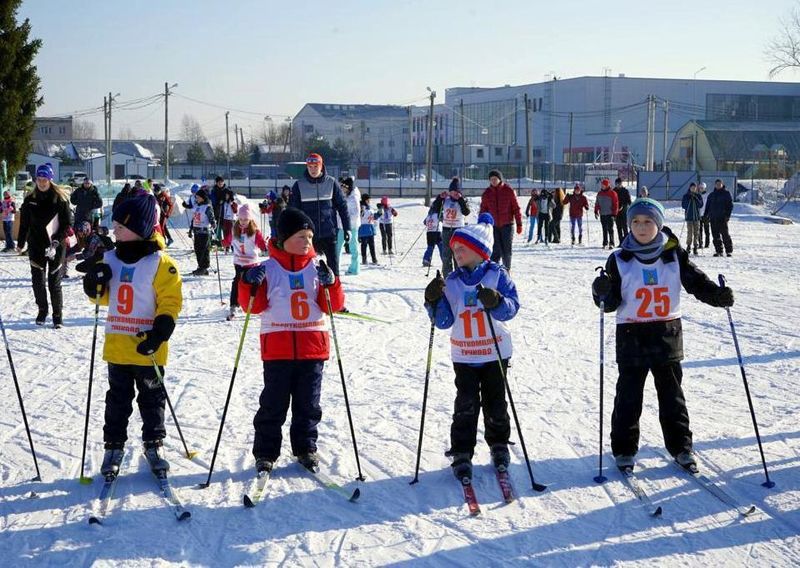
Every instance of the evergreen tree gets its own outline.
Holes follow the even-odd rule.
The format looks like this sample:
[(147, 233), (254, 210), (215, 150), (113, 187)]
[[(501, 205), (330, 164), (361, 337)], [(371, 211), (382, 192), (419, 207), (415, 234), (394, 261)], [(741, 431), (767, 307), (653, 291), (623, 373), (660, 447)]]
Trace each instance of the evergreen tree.
[(187, 155), (186, 159), (189, 164), (196, 165), (202, 164), (205, 160), (205, 154), (203, 150), (202, 144), (199, 142), (194, 142), (187, 150)]
[(22, 0), (7, 0), (0, 3), (0, 126), (0, 159), (5, 159), (8, 163), (9, 175), (24, 168), (31, 146), (30, 141), (34, 126), (34, 117), (43, 100), (39, 93), (40, 89), (40, 81), (32, 61), (43, 43), (40, 39), (29, 40), (31, 28), (28, 18), (19, 26), (15, 17)]

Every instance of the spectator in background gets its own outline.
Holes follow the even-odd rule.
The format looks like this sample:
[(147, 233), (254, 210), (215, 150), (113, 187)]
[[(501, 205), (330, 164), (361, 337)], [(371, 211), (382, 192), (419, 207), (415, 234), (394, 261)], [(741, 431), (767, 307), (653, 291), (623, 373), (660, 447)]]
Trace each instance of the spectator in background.
[[(550, 241), (550, 224), (553, 207), (553, 201), (552, 194), (543, 188), (539, 193), (537, 202), (538, 214), (538, 228), (536, 244), (543, 242), (547, 245)], [(544, 239), (542, 236), (544, 233)]]
[(601, 180), (601, 188), (596, 197), (594, 210), (595, 218), (599, 218), (601, 223), (603, 236), (603, 248), (614, 249), (614, 221), (618, 214), (619, 210), (617, 193), (611, 187), (608, 179)]
[(96, 187), (88, 177), (85, 177), (81, 185), (74, 189), (70, 196), (70, 203), (75, 206), (74, 221), (76, 227), (82, 225), (83, 221), (88, 221), (94, 226), (92, 211), (98, 209), (102, 210), (103, 204), (102, 199)]
[[(361, 193), (352, 177), (347, 177), (342, 180), (341, 186), (344, 193), (350, 220), (350, 235), (348, 244), (352, 247), (348, 252), (351, 256), (351, 262), (346, 274), (355, 275), (359, 274), (359, 257), (357, 244), (358, 240), (358, 235), (357, 235), (361, 217), (360, 211), (361, 203)], [(339, 229), (337, 236), (337, 256), (340, 256), (342, 248), (345, 243), (343, 230)]]
[[(710, 220), (704, 209), (701, 215), (701, 236), (699, 248), (708, 248), (710, 245)], [(704, 196), (706, 194), (707, 186), (706, 182), (700, 182), (698, 185), (700, 194)], [(704, 241), (702, 237), (704, 234)]]
[(629, 231), (627, 217), (627, 211), (628, 207), (631, 203), (631, 198), (629, 190), (623, 186), (622, 179), (618, 177), (615, 181), (615, 185), (613, 190), (617, 195), (618, 211), (615, 217), (617, 233), (620, 245)]
[(536, 227), (538, 214), (538, 208), (537, 201), (539, 197), (539, 191), (536, 189), (532, 189), (530, 193), (530, 198), (526, 207), (525, 214), (528, 219), (528, 233), (526, 242), (530, 243), (533, 238), (534, 231)]
[(121, 202), (133, 196), (133, 189), (130, 183), (126, 182), (120, 192), (116, 195), (112, 205), (112, 216), (114, 211), (118, 207)]
[(442, 251), (442, 272), (445, 279), (454, 269), (453, 253), (449, 243), (455, 230), (465, 225), (465, 219), (470, 213), (470, 209), (463, 195), (461, 183), (459, 177), (453, 177), (447, 190), (440, 193), (429, 208), (428, 215), (435, 214), (442, 220), (442, 230), (441, 234), (443, 246)]
[(500, 170), (491, 170), (489, 174), (489, 186), (484, 191), (481, 198), (480, 213), (489, 212), (494, 220), (493, 232), (494, 236), (494, 242), (491, 258), (492, 262), (499, 262), (502, 258), (502, 264), (509, 271), (511, 267), (513, 233), (515, 225), (517, 234), (522, 234), (522, 222), (521, 211), (515, 191), (504, 181)]
[(589, 207), (588, 201), (586, 197), (583, 193), (580, 185), (576, 184), (571, 195), (566, 196), (565, 201), (569, 206), (569, 213), (572, 245), (575, 245), (575, 228), (578, 227), (578, 244), (582, 244), (582, 223), (584, 211), (588, 211)]
[(564, 204), (565, 195), (564, 191), (561, 187), (557, 187), (552, 194), (553, 200), (553, 206), (552, 217), (550, 227), (551, 242), (556, 243), (560, 243), (561, 233), (561, 222), (563, 218)]
[(687, 228), (687, 236), (686, 249), (688, 253), (693, 251), (695, 257), (698, 253), (698, 245), (701, 238), (700, 231), (700, 221), (703, 202), (703, 198), (696, 183), (691, 182), (688, 190), (682, 199), (682, 207), (685, 211), (685, 220)]
[(709, 218), (713, 242), (715, 250), (714, 257), (721, 257), (723, 254), (723, 244), (725, 253), (728, 257), (732, 256), (733, 246), (729, 231), (728, 225), (733, 209), (733, 201), (730, 193), (725, 186), (721, 179), (715, 179), (715, 190), (707, 198), (705, 213)]
[(288, 206), (302, 210), (314, 222), (313, 248), (320, 254), (324, 254), (328, 265), (336, 277), (340, 275), (336, 246), (337, 223), (334, 216), (339, 215), (345, 243), (350, 240), (350, 220), (347, 204), (342, 191), (336, 179), (326, 173), (322, 156), (316, 153), (310, 153), (306, 159), (306, 170), (301, 178), (296, 181), (291, 190)]
[(649, 197), (649, 191), (647, 187), (648, 186), (642, 185), (637, 192), (637, 197), (640, 198), (645, 198)]

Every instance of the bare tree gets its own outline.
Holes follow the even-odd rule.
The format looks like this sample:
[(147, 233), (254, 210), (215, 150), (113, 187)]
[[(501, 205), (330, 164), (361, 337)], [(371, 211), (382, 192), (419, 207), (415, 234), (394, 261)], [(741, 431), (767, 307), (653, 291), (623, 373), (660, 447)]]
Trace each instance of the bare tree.
[(73, 138), (77, 140), (83, 140), (94, 139), (96, 130), (93, 122), (82, 120), (73, 120)]
[(800, 1), (797, 6), (792, 9), (788, 17), (780, 21), (781, 30), (767, 45), (765, 52), (766, 59), (772, 66), (769, 71), (769, 77), (773, 78), (787, 69), (800, 69)]
[(118, 131), (118, 136), (120, 140), (132, 140), (136, 138), (134, 133), (130, 126), (121, 126)]
[(184, 114), (181, 123), (181, 136), (183, 140), (195, 143), (199, 143), (206, 142), (206, 138), (199, 123), (196, 118), (191, 115)]

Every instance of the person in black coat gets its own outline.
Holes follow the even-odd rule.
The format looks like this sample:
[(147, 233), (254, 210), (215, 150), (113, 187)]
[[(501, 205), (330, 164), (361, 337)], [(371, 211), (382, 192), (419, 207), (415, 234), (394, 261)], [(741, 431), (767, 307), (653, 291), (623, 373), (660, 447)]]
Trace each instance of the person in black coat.
[(94, 225), (92, 217), (92, 211), (96, 209), (102, 209), (103, 202), (97, 189), (92, 183), (90, 179), (86, 177), (81, 185), (74, 189), (70, 197), (71, 204), (75, 205), (74, 222), (76, 227), (80, 226), (83, 221), (88, 221)]
[(628, 234), (627, 215), (627, 210), (631, 203), (631, 196), (629, 190), (623, 186), (622, 178), (616, 178), (613, 190), (617, 195), (618, 199), (618, 212), (615, 218), (616, 227), (618, 236), (618, 241), (621, 243), (624, 238)]
[(722, 180), (716, 178), (714, 191), (708, 197), (706, 203), (705, 214), (708, 218), (710, 222), (712, 236), (712, 240), (715, 250), (714, 257), (721, 257), (723, 254), (723, 244), (725, 253), (729, 258), (732, 254), (733, 248), (732, 240), (729, 233), (728, 223), (733, 210), (733, 202), (731, 194), (726, 188)]
[(112, 205), (112, 215), (122, 201), (131, 197), (135, 194), (131, 185), (131, 184), (126, 182), (120, 192), (116, 195)]
[[(57, 329), (62, 326), (62, 307), (63, 303), (61, 286), (62, 266), (65, 251), (64, 242), (67, 230), (72, 224), (72, 217), (67, 194), (52, 181), (54, 176), (52, 168), (48, 163), (39, 167), (36, 172), (36, 190), (24, 199), (21, 210), (18, 244), (18, 251), (24, 249), (27, 242), (33, 292), (38, 308), (36, 325), (43, 325), (49, 312), (47, 293), (49, 288), (53, 311), (52, 315), (53, 326)], [(47, 274), (47, 284), (45, 284), (45, 274)]]

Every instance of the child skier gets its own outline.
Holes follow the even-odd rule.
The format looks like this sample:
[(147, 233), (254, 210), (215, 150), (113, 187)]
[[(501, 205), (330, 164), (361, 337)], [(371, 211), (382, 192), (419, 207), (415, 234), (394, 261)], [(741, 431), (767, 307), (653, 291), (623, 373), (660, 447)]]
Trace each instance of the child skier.
[(209, 203), (208, 195), (204, 189), (199, 189), (189, 203), (183, 202), (183, 206), (187, 209), (193, 209), (193, 214), (191, 220), (190, 231), (194, 236), (194, 250), (199, 268), (192, 272), (193, 275), (209, 275), (210, 260), (209, 245), (210, 234), (215, 230), (215, 219), (213, 209)]
[(124, 200), (113, 213), (113, 228), (116, 239), (116, 249), (105, 253), (102, 260), (89, 269), (83, 280), (85, 294), (109, 307), (105, 328), (106, 333), (103, 358), (108, 364), (109, 389), (106, 395), (104, 435), (105, 451), (101, 472), (104, 476), (116, 475), (122, 460), (135, 390), (139, 392), (137, 400), (143, 424), (142, 433), (145, 455), (154, 474), (166, 473), (170, 466), (161, 453), (162, 442), (166, 434), (164, 419), (166, 393), (154, 369), (154, 360), (162, 377), (168, 354), (168, 341), (172, 334), (182, 303), (182, 284), (176, 263), (163, 250), (163, 240), (154, 238), (153, 220), (156, 210), (156, 198), (146, 194)]
[(539, 191), (536, 189), (531, 189), (530, 197), (525, 210), (525, 215), (528, 219), (528, 228), (527, 243), (532, 242), (538, 216), (538, 206), (537, 202), (539, 197)]
[(388, 255), (394, 255), (393, 248), (393, 218), (398, 215), (397, 210), (390, 206), (388, 196), (383, 196), (378, 207), (378, 219), (381, 236), (382, 254), (387, 254), (387, 242), (388, 244)]
[(659, 416), (666, 448), (682, 467), (696, 469), (688, 412), (681, 385), (683, 350), (681, 315), (681, 287), (701, 301), (715, 307), (733, 306), (734, 298), (731, 288), (718, 286), (693, 264), (673, 233), (664, 226), (664, 209), (658, 202), (649, 198), (637, 198), (627, 210), (627, 220), (630, 231), (621, 244), (621, 248), (610, 255), (603, 274), (594, 280), (592, 288), (596, 305), (603, 299), (605, 312), (617, 312), (616, 350), (619, 373), (612, 417), (611, 443), (617, 466), (622, 469), (632, 469), (639, 444), (639, 419), (642, 409), (643, 391), (647, 373), (652, 371), (659, 402)]
[[(444, 280), (439, 275), (429, 283), (425, 291), (425, 305), (432, 320), (439, 329), (451, 328), (451, 355), (455, 371), (456, 395), (451, 433), (451, 447), (447, 453), (452, 459), (453, 474), (466, 485), (472, 477), (472, 459), (476, 442), (479, 411), (483, 408), (486, 443), (490, 446), (492, 462), (499, 471), (504, 471), (509, 465), (508, 443), (510, 434), (510, 422), (505, 398), (504, 377), (512, 352), (511, 336), (505, 322), (513, 318), (519, 309), (519, 302), (515, 286), (508, 272), (500, 265), (489, 260), (493, 246), (493, 220), (490, 214), (484, 213), (479, 216), (477, 224), (459, 228), (453, 235), (451, 243), (458, 268)], [(491, 315), (502, 362), (501, 371), (487, 319), (487, 313)]]
[(232, 247), (235, 272), (231, 287), (230, 298), (230, 312), (226, 319), (230, 322), (235, 316), (238, 305), (238, 287), (242, 275), (249, 268), (258, 264), (258, 250), (267, 251), (267, 245), (250, 210), (249, 205), (244, 204), (238, 208), (238, 221), (234, 226), (232, 231), (233, 239)]
[(9, 191), (3, 191), (3, 199), (0, 203), (0, 211), (2, 218), (4, 235), (5, 237), (5, 247), (2, 252), (14, 251), (15, 246), (13, 238), (13, 227), (16, 210), (16, 204)]
[(254, 418), (255, 436), (253, 450), (257, 472), (270, 472), (280, 453), (282, 438), (281, 430), (291, 401), (292, 417), (290, 432), (292, 453), (304, 467), (315, 471), (318, 466), (317, 448), (318, 426), (321, 417), (320, 396), (323, 368), (330, 351), (327, 319), (323, 313), (329, 313), (326, 298), (327, 288), (333, 312), (341, 310), (345, 303), (340, 281), (324, 262), (314, 263), (316, 254), (312, 245), (314, 226), (312, 220), (301, 210), (289, 207), (282, 212), (276, 223), (277, 236), (268, 243), (270, 258), (245, 272), (239, 287), (239, 304), (248, 305), (253, 290), (252, 314), (261, 314), (261, 354), (264, 372), (264, 386), (260, 398), (260, 406)]
[(232, 242), (232, 233), (238, 209), (238, 205), (235, 200), (233, 192), (226, 192), (223, 197), (220, 209), (221, 213), (222, 235), (221, 245), (226, 253), (230, 250)]
[(582, 191), (582, 187), (578, 184), (576, 184), (571, 195), (565, 196), (565, 203), (569, 203), (569, 213), (572, 245), (576, 244), (575, 233), (576, 225), (578, 229), (578, 244), (582, 244), (582, 230), (584, 209), (588, 211), (589, 207), (588, 200)]
[(429, 212), (423, 222), (426, 228), (426, 233), (427, 247), (423, 255), (423, 267), (430, 267), (434, 249), (438, 247), (439, 255), (440, 259), (443, 259), (442, 235), (440, 227), (441, 221), (440, 212)]
[(375, 244), (374, 240), (375, 234), (375, 217), (374, 212), (370, 206), (370, 194), (362, 194), (360, 213), (361, 215), (358, 236), (361, 247), (362, 264), (367, 265), (367, 247), (371, 255), (373, 265), (378, 265), (375, 250)]

